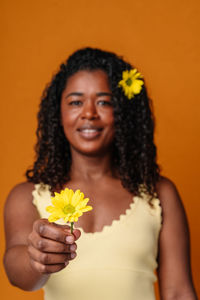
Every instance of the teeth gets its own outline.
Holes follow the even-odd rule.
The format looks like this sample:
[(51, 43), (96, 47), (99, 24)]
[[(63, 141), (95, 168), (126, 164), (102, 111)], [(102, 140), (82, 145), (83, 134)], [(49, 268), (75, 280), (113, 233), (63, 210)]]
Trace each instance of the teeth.
[(98, 131), (97, 129), (84, 129), (80, 131), (87, 133), (90, 133)]

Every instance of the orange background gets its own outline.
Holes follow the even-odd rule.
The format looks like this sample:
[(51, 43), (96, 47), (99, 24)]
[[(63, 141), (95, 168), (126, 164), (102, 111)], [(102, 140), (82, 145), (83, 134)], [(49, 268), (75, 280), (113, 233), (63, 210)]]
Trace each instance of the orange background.
[[(42, 90), (62, 61), (66, 59), (69, 54), (78, 48), (86, 46), (93, 46), (116, 52), (134, 64), (145, 76), (150, 95), (154, 103), (154, 111), (156, 118), (156, 126), (155, 137), (158, 150), (158, 161), (162, 167), (162, 173), (174, 181), (183, 200), (188, 216), (191, 233), (193, 274), (196, 287), (200, 295), (200, 262), (199, 257), (200, 249), (198, 229), (200, 225), (200, 218), (199, 211), (200, 207), (198, 187), (199, 183), (199, 129), (200, 125), (198, 121), (200, 108), (198, 100), (199, 92), (199, 72), (200, 68), (199, 53), (199, 15), (200, 2), (196, 0), (187, 1), (183, 0), (152, 1), (144, 0), (135, 1), (131, 0), (122, 1), (112, 0), (79, 0), (75, 1), (59, 0), (17, 0), (1, 0), (1, 8), (0, 27), (2, 40), (1, 53), (1, 81), (2, 85), (1, 98), (1, 115), (0, 120), (1, 130), (1, 195), (0, 206), (1, 234), (3, 238), (3, 204), (10, 189), (17, 183), (23, 181), (26, 168), (32, 164), (34, 155), (33, 146), (35, 142), (36, 114)], [(2, 237), (1, 247), (0, 282), (2, 299), (18, 299), (23, 300), (42, 299), (42, 291), (32, 292), (24, 292), (10, 285), (6, 277), (2, 263), (3, 253), (5, 244)]]

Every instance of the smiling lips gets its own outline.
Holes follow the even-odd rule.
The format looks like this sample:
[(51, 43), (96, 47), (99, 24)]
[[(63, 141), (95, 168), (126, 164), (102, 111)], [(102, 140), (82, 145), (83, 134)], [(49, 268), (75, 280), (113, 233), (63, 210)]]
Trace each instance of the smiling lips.
[(89, 125), (86, 124), (76, 130), (79, 132), (80, 136), (84, 138), (84, 139), (91, 140), (99, 136), (100, 136), (101, 132), (104, 129), (102, 128), (97, 126)]

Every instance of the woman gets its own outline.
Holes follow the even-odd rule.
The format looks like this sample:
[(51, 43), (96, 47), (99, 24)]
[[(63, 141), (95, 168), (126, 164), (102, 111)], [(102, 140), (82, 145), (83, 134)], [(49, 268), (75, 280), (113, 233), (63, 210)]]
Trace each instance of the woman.
[[(153, 284), (156, 279), (154, 272), (158, 265), (158, 274), (161, 299), (183, 299), (192, 300), (197, 299), (193, 285), (190, 267), (188, 226), (182, 202), (174, 183), (167, 178), (160, 175), (160, 169), (156, 161), (156, 148), (153, 141), (154, 123), (151, 107), (142, 76), (128, 63), (113, 53), (90, 48), (86, 48), (74, 52), (60, 69), (44, 92), (38, 116), (39, 124), (37, 132), (38, 142), (36, 148), (37, 156), (33, 168), (26, 172), (27, 182), (18, 185), (10, 192), (5, 207), (6, 251), (4, 258), (5, 269), (11, 283), (25, 290), (35, 290), (44, 286), (46, 300), (79, 299), (127, 299), (147, 300), (155, 299)], [(58, 192), (67, 187), (74, 190), (79, 189), (89, 198), (93, 210), (83, 215), (76, 224), (72, 234), (68, 226), (48, 222), (49, 215), (45, 209), (50, 203), (54, 191)]]

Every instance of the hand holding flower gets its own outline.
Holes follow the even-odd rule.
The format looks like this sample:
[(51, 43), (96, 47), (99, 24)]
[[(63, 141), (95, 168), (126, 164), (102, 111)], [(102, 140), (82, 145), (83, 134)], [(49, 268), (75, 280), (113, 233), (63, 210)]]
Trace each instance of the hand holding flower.
[(70, 227), (67, 225), (60, 225), (52, 223), (49, 223), (47, 219), (39, 219), (34, 222), (32, 231), (28, 237), (28, 251), (30, 258), (30, 262), (33, 269), (40, 273), (46, 274), (50, 274), (62, 270), (70, 261), (76, 257), (76, 252), (77, 246), (75, 241), (78, 240), (81, 234), (80, 230), (76, 229), (73, 232), (73, 234), (70, 233)]
[[(47, 219), (41, 219), (34, 222), (32, 233), (28, 237), (28, 251), (33, 269), (41, 273), (48, 274), (60, 271), (73, 259), (76, 257), (76, 252), (77, 246), (75, 242), (80, 236), (81, 234), (80, 230), (76, 229), (73, 230), (73, 222), (76, 222), (83, 213), (92, 209), (92, 206), (87, 206), (88, 198), (84, 198), (84, 194), (77, 190), (75, 193), (71, 190), (67, 188), (59, 193), (55, 193), (55, 196), (51, 198), (53, 206), (49, 206), (45, 209), (52, 214)], [(71, 222), (71, 228), (67, 225), (60, 225), (53, 223), (62, 217), (65, 222)]]

